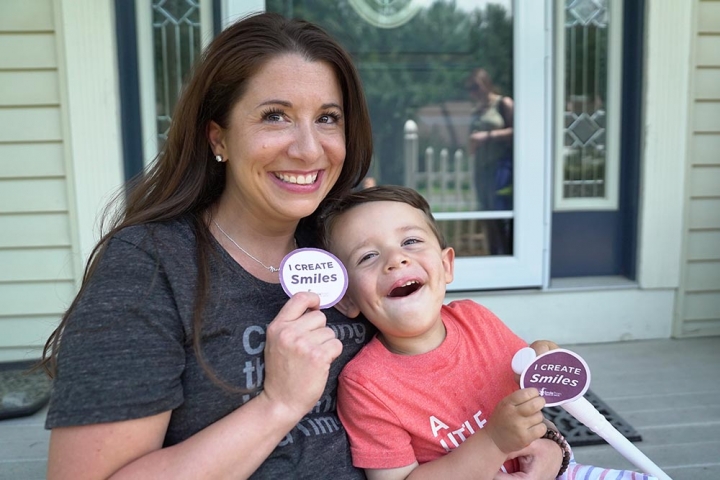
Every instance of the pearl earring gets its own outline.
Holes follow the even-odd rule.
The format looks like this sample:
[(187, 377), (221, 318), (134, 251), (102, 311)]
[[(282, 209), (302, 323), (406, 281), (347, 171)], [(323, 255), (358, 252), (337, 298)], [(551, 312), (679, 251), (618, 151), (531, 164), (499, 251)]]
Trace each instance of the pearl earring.
[(217, 162), (222, 163), (224, 161), (222, 156), (220, 155), (216, 155), (215, 158)]

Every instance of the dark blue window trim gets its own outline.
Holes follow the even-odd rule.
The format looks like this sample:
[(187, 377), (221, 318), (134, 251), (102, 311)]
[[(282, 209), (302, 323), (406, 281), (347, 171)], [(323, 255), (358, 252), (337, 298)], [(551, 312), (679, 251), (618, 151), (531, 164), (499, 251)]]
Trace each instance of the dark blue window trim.
[(115, 5), (117, 55), (119, 78), (120, 111), (121, 121), (121, 141), (125, 180), (127, 181), (142, 171), (143, 167), (142, 130), (140, 107), (140, 94), (138, 74), (137, 37), (134, 1), (116, 0)]
[(640, 162), (642, 151), (642, 132), (643, 90), (646, 0), (625, 1), (623, 32), (624, 37), (623, 41), (624, 53), (622, 75), (623, 88), (622, 99), (623, 110), (622, 114), (621, 167), (620, 171), (621, 179), (619, 204), (623, 215), (621, 222), (621, 230), (625, 231), (624, 240), (621, 236), (617, 241), (622, 242), (622, 267), (620, 274), (630, 279), (636, 279), (637, 261), (637, 232), (639, 208)]
[[(117, 56), (119, 79), (120, 112), (121, 120), (121, 141), (125, 182), (129, 181), (144, 170), (144, 156), (142, 144), (142, 125), (138, 59), (136, 13), (136, 2), (132, 0), (115, 0), (115, 5)], [(213, 30), (216, 36), (222, 28), (221, 15), (221, 0), (212, 0), (213, 10)]]
[(551, 278), (586, 276), (619, 275), (634, 280), (636, 276), (639, 187), (642, 134), (643, 79), (644, 71), (645, 0), (625, 0), (623, 19), (622, 97), (620, 155), (620, 177), (618, 209), (614, 211), (578, 211), (556, 212), (552, 214), (551, 255), (550, 262)]

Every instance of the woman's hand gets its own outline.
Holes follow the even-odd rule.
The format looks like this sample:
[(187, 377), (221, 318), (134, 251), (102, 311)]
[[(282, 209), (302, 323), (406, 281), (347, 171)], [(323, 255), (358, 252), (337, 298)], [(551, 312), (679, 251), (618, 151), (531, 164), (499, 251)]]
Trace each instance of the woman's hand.
[(550, 480), (555, 479), (562, 464), (563, 456), (563, 452), (554, 441), (539, 439), (534, 441), (527, 447), (509, 455), (508, 459), (517, 458), (518, 460), (519, 470), (513, 474), (500, 472), (494, 477), (494, 480), (516, 480), (520, 479), (535, 480)]
[(309, 292), (301, 292), (294, 295), (285, 305), (267, 328), (265, 351), (265, 377), (263, 393), (273, 403), (287, 409), (299, 419), (314, 407), (324, 391), (332, 361), (339, 356), (342, 350), (342, 343), (336, 337), (334, 331), (327, 327), (325, 315), (319, 309), (320, 299), (317, 294)]
[(474, 153), (478, 147), (485, 143), (490, 139), (490, 135), (489, 131), (476, 131), (471, 134), (469, 140), (469, 153)]

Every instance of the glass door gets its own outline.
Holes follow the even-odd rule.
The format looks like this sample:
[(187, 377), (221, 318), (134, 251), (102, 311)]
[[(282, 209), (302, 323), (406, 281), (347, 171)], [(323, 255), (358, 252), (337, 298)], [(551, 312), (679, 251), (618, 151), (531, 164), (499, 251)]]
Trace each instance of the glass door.
[[(365, 184), (402, 184), (415, 188), (428, 199), (447, 239), (457, 252), (455, 281), (449, 287), (455, 290), (537, 287), (543, 284), (543, 256), (546, 192), (545, 166), (550, 150), (549, 96), (551, 9), (541, 1), (483, 0), (265, 0), (265, 10), (305, 19), (321, 25), (351, 52), (362, 77), (373, 124), (375, 148), (372, 168)], [(248, 12), (225, 11), (225, 19)]]

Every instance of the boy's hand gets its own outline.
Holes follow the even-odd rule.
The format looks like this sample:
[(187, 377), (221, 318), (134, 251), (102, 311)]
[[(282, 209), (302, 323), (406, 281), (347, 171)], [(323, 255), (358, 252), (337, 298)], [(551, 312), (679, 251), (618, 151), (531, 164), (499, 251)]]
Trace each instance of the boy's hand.
[(543, 436), (547, 430), (541, 410), (545, 405), (545, 399), (540, 396), (538, 390), (534, 388), (526, 388), (514, 392), (503, 399), (499, 402), (485, 427), (489, 436), (502, 452), (508, 454), (523, 449), (535, 440)]
[[(557, 344), (551, 341), (547, 340), (537, 340), (528, 346), (535, 351), (537, 357), (538, 356), (551, 350), (560, 348)], [(516, 374), (514, 375), (516, 383), (520, 384), (520, 374)]]
[(535, 350), (537, 356), (552, 350), (560, 348), (557, 344), (551, 341), (547, 340), (537, 340), (528, 346), (534, 350)]

